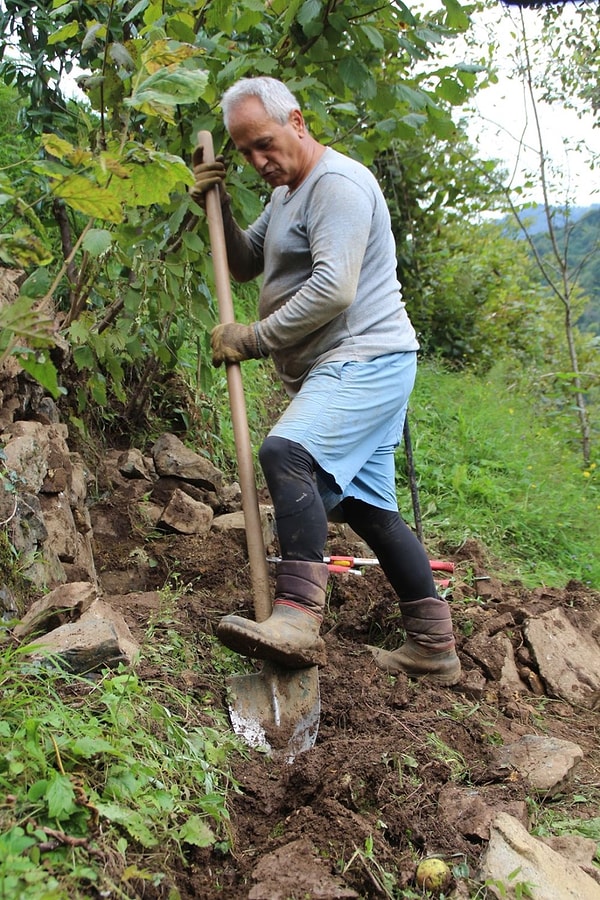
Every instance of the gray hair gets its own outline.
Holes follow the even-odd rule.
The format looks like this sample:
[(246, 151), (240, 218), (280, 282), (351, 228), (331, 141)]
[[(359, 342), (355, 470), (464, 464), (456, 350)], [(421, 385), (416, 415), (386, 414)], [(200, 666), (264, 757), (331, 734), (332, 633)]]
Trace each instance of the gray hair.
[(255, 97), (260, 100), (268, 117), (282, 125), (286, 124), (292, 111), (300, 108), (299, 104), (295, 97), (283, 82), (267, 76), (252, 77), (242, 78), (231, 86), (223, 95), (221, 102), (224, 124), (228, 131), (230, 112), (237, 103), (248, 97)]

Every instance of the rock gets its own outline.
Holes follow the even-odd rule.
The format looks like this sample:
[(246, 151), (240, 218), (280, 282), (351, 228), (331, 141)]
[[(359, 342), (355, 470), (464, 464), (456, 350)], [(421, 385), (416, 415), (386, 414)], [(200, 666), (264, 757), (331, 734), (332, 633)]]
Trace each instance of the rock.
[(500, 898), (516, 898), (526, 896), (535, 900), (600, 900), (600, 886), (573, 861), (550, 848), (543, 842), (532, 837), (515, 818), (505, 813), (499, 813), (491, 825), (489, 845), (481, 860), (478, 876), (486, 885), (487, 890), (494, 896)]
[(132, 448), (122, 453), (117, 462), (119, 470), (124, 477), (129, 478), (151, 480), (151, 475), (143, 455), (139, 449)]
[(113, 668), (122, 663), (130, 664), (139, 652), (139, 647), (132, 638), (130, 630), (121, 614), (100, 599), (96, 599), (77, 620), (64, 624), (35, 640), (31, 653), (32, 658), (39, 659), (46, 657), (48, 653), (60, 655), (67, 667), (78, 673), (86, 673), (107, 667)]
[(587, 838), (577, 835), (562, 835), (558, 836), (551, 836), (541, 837), (540, 840), (556, 852), (566, 857), (581, 867), (585, 867), (592, 866), (597, 849), (597, 842), (591, 838)]
[(182, 534), (195, 534), (204, 535), (210, 531), (214, 513), (211, 507), (195, 500), (183, 491), (175, 489), (170, 500), (163, 510), (157, 525), (163, 528)]
[(438, 800), (438, 811), (442, 818), (470, 840), (488, 841), (490, 833), (490, 826), (500, 810), (513, 816), (526, 828), (529, 823), (529, 815), (525, 801), (495, 801), (489, 804), (478, 789), (462, 787), (449, 782), (441, 789)]
[(485, 676), (477, 670), (473, 669), (464, 673), (461, 682), (460, 689), (463, 694), (470, 699), (475, 700), (481, 700), (486, 690), (487, 684)]
[(70, 503), (75, 509), (81, 506), (85, 503), (87, 496), (87, 482), (89, 474), (84, 462), (80, 455), (76, 453), (71, 453), (71, 480), (68, 489)]
[(72, 480), (72, 464), (65, 438), (56, 427), (48, 428), (48, 445), (46, 455), (47, 472), (40, 489), (41, 493), (61, 493), (68, 490)]
[(45, 633), (61, 626), (64, 622), (79, 618), (88, 610), (97, 597), (95, 586), (87, 582), (74, 582), (55, 589), (31, 605), (19, 624), (14, 627), (14, 636), (21, 639), (28, 637), (35, 633)]
[(12, 620), (18, 618), (18, 609), (17, 600), (11, 588), (6, 585), (0, 586), (0, 620), (4, 623)]
[(527, 692), (529, 686), (520, 678), (520, 673), (515, 661), (514, 651), (512, 644), (508, 638), (500, 635), (498, 635), (493, 639), (498, 642), (504, 650), (505, 656), (504, 662), (499, 676), (500, 686), (507, 694), (522, 693)]
[(17, 553), (25, 554), (37, 550), (38, 545), (44, 542), (48, 536), (41, 505), (38, 495), (27, 492), (22, 492), (17, 495), (17, 505), (16, 514), (11, 521), (11, 541)]
[(65, 494), (60, 493), (49, 495), (40, 494), (40, 499), (43, 517), (48, 532), (45, 544), (45, 549), (53, 550), (61, 561), (71, 563), (75, 560), (77, 553), (77, 531), (72, 511)]
[(575, 743), (550, 737), (529, 734), (524, 736), (517, 741), (494, 749), (492, 768), (496, 767), (497, 772), (516, 770), (524, 777), (535, 790), (551, 796), (564, 788), (578, 764), (583, 758), (583, 753), (580, 747)]
[(508, 639), (501, 633), (503, 629), (514, 627), (514, 620), (511, 615), (506, 613), (481, 622), (475, 635), (465, 642), (463, 650), (480, 665), (488, 677), (496, 681), (500, 679), (502, 671), (506, 663)]
[(30, 490), (36, 493), (40, 491), (49, 469), (49, 459), (51, 455), (54, 463), (69, 458), (69, 453), (66, 441), (68, 437), (68, 430), (66, 425), (47, 425), (34, 421), (19, 420), (8, 426), (2, 435), (2, 439), (7, 443), (4, 449), (6, 468), (17, 473), (21, 481)]
[(176, 490), (180, 490), (187, 494), (195, 500), (210, 506), (214, 510), (218, 509), (221, 504), (220, 498), (212, 491), (207, 490), (174, 477), (161, 476), (154, 483), (148, 499), (155, 504), (160, 504), (162, 509), (169, 502), (173, 494)]
[(186, 447), (177, 437), (171, 434), (162, 434), (155, 443), (152, 449), (152, 453), (157, 474), (161, 476), (173, 476), (212, 491), (218, 494), (222, 486), (223, 475), (209, 460)]
[(596, 709), (600, 703), (600, 610), (590, 613), (577, 612), (577, 623), (572, 623), (565, 610), (554, 608), (541, 615), (527, 620), (524, 625), (524, 634), (537, 663), (541, 677), (552, 694), (573, 704), (589, 709)]
[(339, 877), (332, 874), (330, 866), (319, 854), (315, 846), (307, 838), (300, 838), (262, 857), (252, 873), (252, 878), (258, 883), (252, 888), (247, 896), (249, 900), (288, 900), (292, 897), (309, 897), (313, 900), (338, 900), (360, 897), (353, 889), (345, 885)]
[[(244, 512), (242, 510), (214, 517), (213, 525), (214, 531), (228, 532), (233, 533), (242, 545), (246, 547), (246, 533)], [(259, 504), (259, 512), (263, 536), (263, 541), (266, 547), (273, 543), (275, 535), (274, 528), (274, 514), (273, 507), (268, 505)]]

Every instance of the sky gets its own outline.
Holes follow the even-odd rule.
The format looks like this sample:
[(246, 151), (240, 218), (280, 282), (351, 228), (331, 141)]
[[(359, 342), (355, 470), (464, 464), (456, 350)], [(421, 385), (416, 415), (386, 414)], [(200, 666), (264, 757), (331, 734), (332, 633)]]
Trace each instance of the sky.
[[(513, 185), (524, 185), (527, 170), (539, 171), (539, 152), (527, 147), (538, 148), (534, 119), (523, 86), (518, 78), (512, 77), (509, 56), (515, 43), (511, 33), (521, 28), (521, 15), (517, 7), (508, 8), (499, 3), (476, 18), (476, 35), (480, 35), (481, 47), (486, 46), (492, 32), (507, 62), (499, 67), (499, 83), (481, 91), (471, 106), (463, 112), (471, 141), (477, 145), (480, 157), (500, 159), (511, 176)], [(574, 111), (538, 102), (537, 108), (541, 126), (543, 145), (552, 170), (558, 170), (553, 179), (550, 200), (557, 205), (586, 206), (600, 202), (600, 177), (590, 169), (589, 159), (595, 154), (600, 163), (600, 120), (588, 115), (580, 120)], [(531, 39), (539, 30), (541, 12), (525, 7), (522, 12), (527, 34)], [(538, 187), (526, 195), (526, 199), (542, 203), (542, 190)], [(589, 150), (576, 153), (574, 148), (577, 141), (584, 141)], [(521, 137), (525, 146), (519, 148)]]

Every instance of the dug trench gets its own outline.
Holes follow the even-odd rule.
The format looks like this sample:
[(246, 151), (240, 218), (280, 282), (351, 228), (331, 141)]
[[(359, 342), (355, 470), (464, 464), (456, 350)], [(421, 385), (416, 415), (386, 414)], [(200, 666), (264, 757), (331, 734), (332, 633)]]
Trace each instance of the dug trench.
[[(524, 621), (552, 610), (567, 611), (574, 621), (588, 622), (598, 611), (599, 594), (576, 582), (561, 588), (527, 589), (519, 582), (502, 583), (492, 576), (493, 564), (480, 544), (469, 542), (460, 547), (437, 548), (456, 567), (447, 590), (464, 674), (459, 685), (441, 689), (422, 681), (391, 677), (377, 670), (363, 645), (370, 642), (393, 650), (402, 639), (401, 625), (389, 586), (377, 566), (366, 568), (361, 576), (331, 575), (322, 633), (327, 647), (327, 663), (319, 668), (321, 713), (316, 745), (290, 762), (250, 749), (232, 756), (233, 776), (239, 787), (230, 797), (232, 851), (188, 848), (181, 859), (170, 857), (167, 878), (160, 887), (144, 886), (139, 895), (149, 899), (167, 897), (170, 884), (183, 900), (304, 900), (308, 898), (387, 898), (433, 896), (419, 891), (414, 877), (419, 860), (432, 855), (444, 859), (454, 874), (445, 897), (487, 896), (477, 869), (488, 842), (490, 824), (499, 811), (508, 812), (530, 829), (547, 809), (589, 820), (600, 816), (600, 711), (554, 696), (543, 680), (524, 633)], [(110, 603), (118, 602), (135, 638), (141, 642), (152, 618), (196, 644), (199, 652), (192, 666), (174, 677), (175, 687), (188, 696), (199, 720), (211, 724), (210, 710), (227, 710), (224, 673), (215, 662), (213, 636), (220, 616), (232, 612), (252, 616), (251, 580), (244, 544), (234, 534), (213, 532), (204, 537), (135, 534), (121, 505), (107, 498), (103, 516), (114, 512), (114, 538), (94, 547), (98, 576), (110, 579)], [(576, 742), (583, 755), (559, 789), (540, 793), (517, 768), (498, 766), (496, 750), (529, 734)], [(370, 555), (353, 534), (337, 527), (330, 535), (328, 553)], [(132, 591), (132, 561), (142, 553), (154, 560), (141, 583)], [(178, 585), (177, 599), (169, 605), (167, 626), (160, 589), (169, 579)], [(140, 676), (157, 675), (141, 662)], [(160, 624), (154, 628), (154, 641), (161, 639)]]

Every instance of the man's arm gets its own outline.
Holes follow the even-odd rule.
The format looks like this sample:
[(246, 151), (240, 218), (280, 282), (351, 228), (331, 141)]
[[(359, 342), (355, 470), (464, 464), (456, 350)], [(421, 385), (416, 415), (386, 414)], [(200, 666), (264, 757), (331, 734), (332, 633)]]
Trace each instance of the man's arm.
[(245, 231), (239, 227), (231, 211), (231, 198), (225, 189), (226, 167), (222, 156), (217, 157), (213, 163), (203, 163), (203, 149), (199, 146), (194, 152), (192, 165), (195, 181), (189, 192), (200, 208), (205, 209), (205, 194), (213, 188), (218, 187), (221, 206), (229, 269), (234, 279), (239, 282), (250, 281), (262, 272), (262, 253), (257, 253), (257, 249)]

